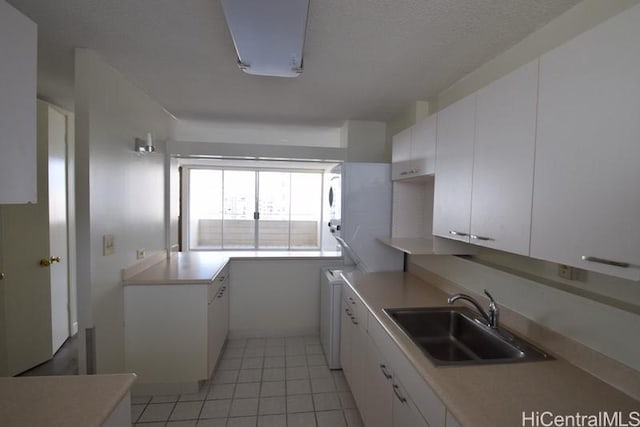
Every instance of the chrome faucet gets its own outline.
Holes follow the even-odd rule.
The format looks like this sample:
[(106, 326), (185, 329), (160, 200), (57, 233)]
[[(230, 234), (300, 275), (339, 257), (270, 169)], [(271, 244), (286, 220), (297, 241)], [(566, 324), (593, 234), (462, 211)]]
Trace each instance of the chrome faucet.
[(448, 303), (451, 304), (460, 299), (465, 300), (469, 302), (474, 305), (478, 312), (485, 318), (487, 322), (487, 326), (493, 329), (498, 329), (499, 314), (499, 310), (494, 299), (489, 292), (485, 288), (484, 292), (490, 300), (488, 311), (485, 312), (477, 301), (472, 297), (468, 295), (460, 293), (452, 296), (448, 298)]

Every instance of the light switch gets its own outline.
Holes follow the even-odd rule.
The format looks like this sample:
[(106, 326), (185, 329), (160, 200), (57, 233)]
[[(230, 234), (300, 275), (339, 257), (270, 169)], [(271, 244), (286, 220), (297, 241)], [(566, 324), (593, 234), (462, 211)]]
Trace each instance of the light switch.
[(113, 255), (115, 249), (114, 244), (114, 235), (110, 234), (106, 234), (108, 235), (103, 235), (103, 256)]

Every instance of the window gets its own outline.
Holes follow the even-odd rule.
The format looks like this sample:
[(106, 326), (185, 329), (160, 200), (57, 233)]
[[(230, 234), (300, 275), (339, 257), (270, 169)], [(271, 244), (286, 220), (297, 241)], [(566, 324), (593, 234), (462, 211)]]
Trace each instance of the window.
[(322, 190), (323, 174), (317, 171), (300, 171), (188, 168), (188, 247), (192, 250), (238, 250), (242, 249), (279, 250), (318, 250), (321, 245)]

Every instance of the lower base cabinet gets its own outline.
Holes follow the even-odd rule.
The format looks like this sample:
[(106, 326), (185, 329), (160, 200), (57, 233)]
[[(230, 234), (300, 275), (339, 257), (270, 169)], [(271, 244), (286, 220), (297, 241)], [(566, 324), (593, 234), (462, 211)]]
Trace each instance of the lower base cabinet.
[(375, 317), (369, 311), (364, 303), (353, 291), (350, 286), (345, 284), (343, 288), (341, 339), (341, 359), (344, 372), (364, 423), (365, 427), (460, 427), (428, 384), (418, 373)]
[(368, 427), (388, 427), (392, 425), (393, 421), (392, 408), (394, 395), (393, 394), (392, 383), (393, 375), (387, 362), (382, 356), (371, 339), (368, 339), (368, 353), (365, 363), (365, 369), (368, 382), (366, 405), (362, 412), (364, 424)]
[(424, 419), (417, 408), (404, 389), (400, 384), (396, 382), (392, 386), (395, 396), (392, 407), (393, 421), (392, 423), (393, 427), (429, 427), (429, 425)]
[(208, 358), (207, 377), (210, 378), (215, 367), (228, 333), (229, 327), (229, 314), (230, 304), (228, 288), (229, 281), (227, 276), (222, 276), (218, 278), (219, 286), (216, 291), (210, 292), (208, 297), (207, 320), (208, 326), (207, 330), (208, 348)]
[(380, 353), (373, 341), (368, 339), (368, 356), (365, 364), (367, 372), (368, 384), (364, 414), (364, 422), (367, 427), (430, 427), (424, 419), (404, 388), (396, 378), (390, 366)]
[(130, 285), (125, 287), (125, 367), (128, 372), (136, 372), (139, 384), (158, 384), (191, 385), (210, 378), (219, 357), (228, 333), (229, 325), (229, 276), (221, 273), (209, 283), (146, 285)]

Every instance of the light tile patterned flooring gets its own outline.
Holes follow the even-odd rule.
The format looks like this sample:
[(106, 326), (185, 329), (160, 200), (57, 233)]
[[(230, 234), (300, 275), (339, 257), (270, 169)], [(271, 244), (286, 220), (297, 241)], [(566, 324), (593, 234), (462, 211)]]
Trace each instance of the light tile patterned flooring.
[(143, 427), (159, 426), (192, 427), (196, 426), (227, 427), (362, 427), (362, 423), (347, 383), (341, 371), (330, 371), (327, 366), (318, 337), (287, 337), (232, 340), (227, 342), (220, 361), (211, 379), (204, 384), (198, 393), (168, 396), (133, 396), (132, 401), (132, 420), (135, 426)]

